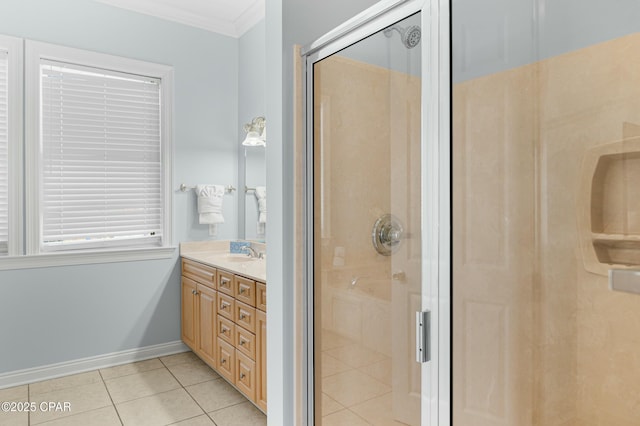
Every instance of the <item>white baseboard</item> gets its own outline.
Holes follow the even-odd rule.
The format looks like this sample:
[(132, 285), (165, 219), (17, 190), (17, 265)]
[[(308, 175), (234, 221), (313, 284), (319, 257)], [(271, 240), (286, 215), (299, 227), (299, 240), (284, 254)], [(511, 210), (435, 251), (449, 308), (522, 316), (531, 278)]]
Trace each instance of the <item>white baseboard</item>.
[(114, 353), (85, 358), (43, 366), (21, 370), (0, 374), (0, 389), (26, 384), (89, 371), (168, 355), (189, 351), (190, 349), (180, 341), (176, 341), (168, 343), (132, 349)]

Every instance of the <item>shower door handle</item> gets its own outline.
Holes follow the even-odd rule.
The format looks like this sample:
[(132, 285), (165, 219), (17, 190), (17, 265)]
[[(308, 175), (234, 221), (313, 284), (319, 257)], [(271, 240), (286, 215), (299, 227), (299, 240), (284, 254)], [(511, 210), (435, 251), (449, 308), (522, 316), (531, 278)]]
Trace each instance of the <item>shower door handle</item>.
[(431, 325), (430, 318), (430, 311), (422, 311), (416, 312), (416, 361), (419, 363), (424, 363), (430, 361), (431, 357), (430, 336), (430, 329)]

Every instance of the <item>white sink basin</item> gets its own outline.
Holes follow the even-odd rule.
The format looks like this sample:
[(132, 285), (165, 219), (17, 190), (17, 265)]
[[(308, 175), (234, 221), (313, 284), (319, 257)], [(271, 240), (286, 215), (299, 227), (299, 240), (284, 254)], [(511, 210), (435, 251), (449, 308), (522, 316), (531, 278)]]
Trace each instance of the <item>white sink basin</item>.
[(228, 262), (251, 262), (259, 260), (258, 258), (253, 258), (245, 254), (228, 253), (224, 255), (223, 256), (224, 260)]

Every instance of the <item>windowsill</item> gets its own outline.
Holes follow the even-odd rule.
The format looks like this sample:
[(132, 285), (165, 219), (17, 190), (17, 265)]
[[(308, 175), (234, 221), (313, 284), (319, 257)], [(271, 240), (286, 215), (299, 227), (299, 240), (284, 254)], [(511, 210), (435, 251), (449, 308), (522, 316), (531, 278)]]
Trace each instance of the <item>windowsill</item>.
[(45, 253), (47, 254), (0, 257), (0, 270), (27, 269), (49, 267), (95, 264), (125, 262), (151, 260), (166, 259), (173, 257), (177, 250), (177, 247), (154, 247), (150, 248), (139, 248), (112, 250), (86, 250), (74, 252)]

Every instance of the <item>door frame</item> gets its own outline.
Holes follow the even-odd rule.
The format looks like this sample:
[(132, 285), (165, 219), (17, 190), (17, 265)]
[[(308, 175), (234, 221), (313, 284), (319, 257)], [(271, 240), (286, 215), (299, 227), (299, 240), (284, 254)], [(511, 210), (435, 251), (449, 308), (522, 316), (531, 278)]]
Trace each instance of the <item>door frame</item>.
[(304, 76), (303, 107), (305, 141), (303, 151), (303, 234), (304, 248), (303, 263), (302, 364), (303, 418), (308, 426), (314, 425), (314, 274), (313, 159), (313, 64), (417, 12), (421, 12), (422, 44), (421, 144), (422, 221), (422, 309), (431, 311), (431, 361), (422, 365), (422, 384), (421, 425), (449, 426), (451, 422), (451, 221), (451, 182), (450, 131), (451, 127), (450, 36), (450, 0), (382, 0), (323, 36), (301, 50)]

